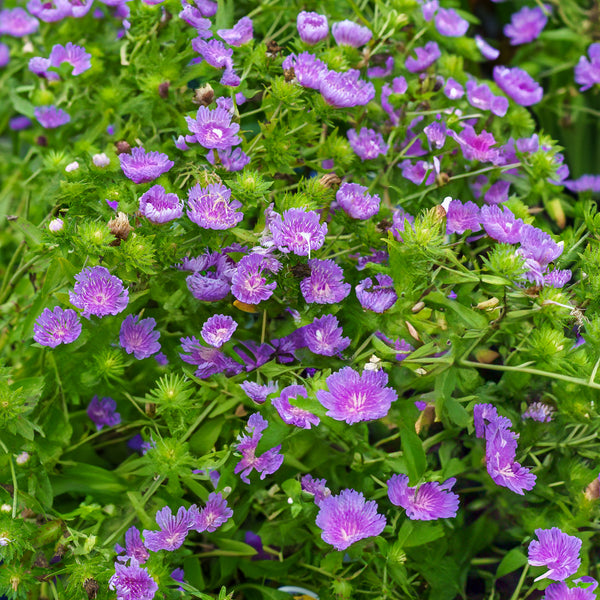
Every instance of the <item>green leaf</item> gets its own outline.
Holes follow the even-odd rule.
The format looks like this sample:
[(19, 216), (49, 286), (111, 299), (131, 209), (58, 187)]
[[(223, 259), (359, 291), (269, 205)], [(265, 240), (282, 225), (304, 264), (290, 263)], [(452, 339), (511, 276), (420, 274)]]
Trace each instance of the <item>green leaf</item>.
[(24, 235), (30, 246), (37, 246), (41, 244), (42, 236), (40, 229), (22, 217), (18, 216), (15, 218), (10, 218), (11, 225), (20, 231)]
[(443, 537), (445, 533), (442, 525), (440, 524), (429, 523), (417, 521), (414, 525), (413, 529), (403, 545), (406, 548), (420, 546), (431, 542)]
[(421, 439), (412, 429), (404, 428), (401, 432), (401, 441), (403, 454), (407, 464), (409, 481), (413, 486), (419, 481), (426, 469), (427, 465), (427, 461), (426, 456)]
[(240, 541), (223, 538), (214, 538), (214, 543), (218, 546), (218, 550), (214, 551), (213, 554), (227, 556), (252, 556), (257, 554), (256, 549), (251, 546)]
[(518, 569), (527, 563), (527, 556), (522, 552), (520, 548), (512, 548), (503, 558), (498, 566), (496, 573), (496, 578), (500, 578)]
[(440, 292), (432, 292), (422, 300), (427, 304), (431, 304), (438, 307), (441, 307), (452, 313), (461, 320), (466, 327), (473, 329), (485, 329), (488, 325), (488, 319), (483, 315), (471, 309), (464, 306), (458, 302), (449, 299)]

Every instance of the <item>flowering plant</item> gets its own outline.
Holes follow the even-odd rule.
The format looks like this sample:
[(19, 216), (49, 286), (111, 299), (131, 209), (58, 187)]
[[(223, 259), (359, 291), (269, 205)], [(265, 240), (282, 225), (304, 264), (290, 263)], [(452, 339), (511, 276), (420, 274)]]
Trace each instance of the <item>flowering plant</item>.
[(597, 128), (600, 63), (596, 9), (575, 0), (488, 3), (451, 0), (410, 0), (314, 3), (192, 0), (9, 0), (0, 11), (0, 211), (5, 225), (0, 232), (0, 597), (141, 600), (156, 598), (282, 599), (298, 593), (321, 599), (596, 598), (599, 467), (600, 222), (594, 197), (599, 191)]

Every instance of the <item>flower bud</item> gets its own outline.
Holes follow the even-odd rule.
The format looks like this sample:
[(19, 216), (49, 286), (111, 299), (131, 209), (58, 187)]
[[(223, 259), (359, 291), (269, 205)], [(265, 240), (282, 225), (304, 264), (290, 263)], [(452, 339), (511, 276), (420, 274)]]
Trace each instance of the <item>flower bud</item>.
[(30, 457), (29, 453), (28, 453), (24, 451), (16, 457), (16, 461), (17, 465), (22, 465), (26, 463), (29, 459)]
[(214, 91), (210, 84), (207, 84), (202, 87), (195, 90), (195, 94), (192, 102), (197, 105), (206, 106), (210, 105), (214, 100)]
[(102, 154), (95, 154), (92, 159), (93, 163), (96, 167), (103, 168), (109, 165), (110, 164), (110, 160), (105, 153), (100, 153)]
[(68, 173), (79, 169), (79, 164), (77, 161), (73, 161), (73, 162), (68, 164), (65, 168), (65, 171), (68, 172)]
[(64, 228), (64, 224), (63, 220), (59, 218), (55, 218), (50, 222), (48, 226), (49, 230), (53, 233), (61, 232)]
[(170, 83), (169, 81), (165, 81), (158, 86), (158, 94), (161, 98), (166, 99), (168, 98)]
[(128, 216), (122, 212), (118, 212), (117, 217), (111, 219), (108, 223), (108, 227), (113, 235), (119, 240), (126, 240), (128, 237), (130, 232), (133, 228), (129, 224)]
[(115, 146), (117, 155), (124, 154), (130, 154), (131, 152), (131, 148), (130, 144), (126, 141), (124, 140), (120, 140), (115, 143)]

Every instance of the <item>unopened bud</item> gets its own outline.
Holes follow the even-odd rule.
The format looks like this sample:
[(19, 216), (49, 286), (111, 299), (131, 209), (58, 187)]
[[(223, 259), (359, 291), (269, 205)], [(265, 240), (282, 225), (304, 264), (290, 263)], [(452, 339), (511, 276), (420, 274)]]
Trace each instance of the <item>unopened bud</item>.
[(42, 135), (38, 136), (36, 139), (37, 146), (38, 145), (42, 147), (46, 147), (48, 144), (48, 142), (46, 136)]
[(411, 312), (416, 313), (420, 312), (425, 306), (425, 304), (423, 301), (419, 301), (411, 308)]
[(334, 173), (329, 173), (324, 175), (320, 178), (319, 182), (323, 187), (330, 188), (337, 186), (341, 183), (341, 179)]
[(450, 182), (450, 178), (448, 174), (444, 172), (440, 172), (436, 177), (435, 181), (438, 187), (442, 187), (446, 185)]
[(64, 223), (62, 219), (58, 218), (56, 218), (51, 221), (50, 222), (48, 226), (49, 229), (52, 233), (56, 233), (62, 231), (64, 227)]
[(207, 84), (202, 87), (195, 90), (195, 94), (192, 102), (197, 105), (206, 106), (210, 105), (214, 100), (215, 95), (213, 88), (209, 85), (211, 84)]
[(587, 487), (584, 493), (586, 498), (591, 501), (600, 498), (600, 480), (597, 476)]
[(112, 234), (119, 240), (126, 240), (128, 237), (130, 232), (133, 228), (129, 224), (128, 216), (123, 212), (119, 212), (116, 217), (112, 219), (108, 222), (108, 226)]
[(130, 144), (126, 141), (124, 140), (120, 140), (115, 143), (115, 146), (117, 155), (124, 154), (130, 154), (131, 152), (131, 148)]
[(110, 164), (110, 160), (105, 153), (100, 153), (102, 154), (95, 154), (92, 158), (93, 164), (97, 167), (102, 168), (106, 167)]
[(165, 81), (158, 86), (158, 93), (161, 98), (166, 99), (168, 98), (170, 83), (169, 81)]
[(499, 303), (499, 302), (498, 298), (494, 297), (491, 298), (491, 299), (478, 303), (475, 308), (482, 310), (491, 310), (495, 308)]
[(68, 164), (65, 168), (66, 173), (67, 172), (71, 172), (79, 169), (79, 164), (77, 161), (73, 161), (73, 162)]
[(12, 508), (10, 504), (5, 504), (7, 503), (0, 505), (0, 511), (8, 513), (12, 511)]
[(99, 590), (99, 584), (94, 578), (89, 578), (84, 581), (83, 585), (84, 589), (87, 594), (89, 600), (94, 600), (96, 597)]
[(24, 451), (16, 457), (16, 461), (17, 465), (22, 465), (26, 463), (29, 459), (30, 457), (29, 453), (28, 453)]

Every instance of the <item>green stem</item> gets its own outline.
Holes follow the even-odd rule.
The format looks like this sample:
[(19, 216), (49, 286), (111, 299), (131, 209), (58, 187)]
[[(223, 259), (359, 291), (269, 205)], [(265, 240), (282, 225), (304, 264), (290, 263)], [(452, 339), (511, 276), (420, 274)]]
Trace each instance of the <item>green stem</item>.
[(519, 595), (522, 587), (524, 583), (525, 579), (527, 573), (529, 568), (529, 564), (527, 564), (524, 568), (516, 588), (510, 600), (518, 600)]

